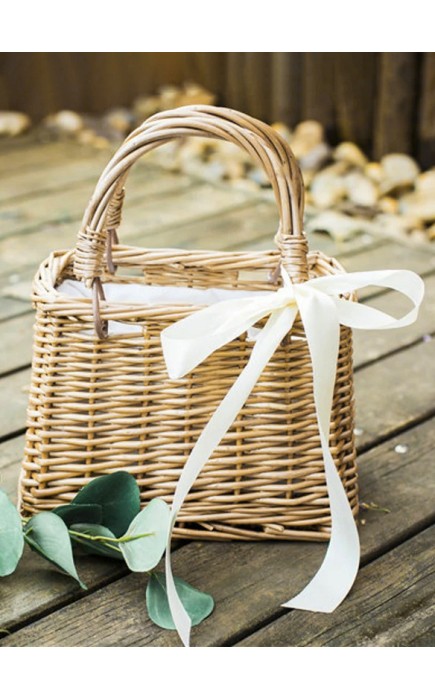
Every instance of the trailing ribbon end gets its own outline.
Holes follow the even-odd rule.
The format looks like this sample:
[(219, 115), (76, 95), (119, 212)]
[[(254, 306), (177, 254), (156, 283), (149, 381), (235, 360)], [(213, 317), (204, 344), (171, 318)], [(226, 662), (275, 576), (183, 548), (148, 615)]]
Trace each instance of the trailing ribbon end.
[[(284, 287), (273, 294), (222, 302), (197, 312), (168, 328), (161, 334), (166, 364), (173, 378), (183, 376), (216, 350), (240, 335), (265, 316), (270, 318), (258, 334), (249, 361), (214, 413), (198, 439), (181, 473), (175, 492), (172, 507), (172, 525), (199, 473), (232, 424), (280, 342), (293, 326), (298, 309), (304, 326), (313, 368), (313, 392), (331, 514), (331, 538), (323, 563), (315, 576), (302, 592), (282, 606), (321, 612), (332, 612), (348, 594), (358, 571), (360, 550), (358, 533), (351, 507), (329, 448), (330, 417), (339, 347), (340, 324), (358, 328), (399, 328), (415, 320), (424, 290), (423, 282), (414, 272), (391, 270), (325, 276), (294, 285), (283, 271)], [(398, 291), (410, 299), (414, 308), (399, 320), (378, 310), (340, 298), (343, 294), (373, 284)], [(178, 596), (171, 570), (170, 533), (166, 553), (166, 578), (169, 604), (177, 630), (185, 646), (189, 646), (191, 621)]]
[(169, 605), (174, 623), (183, 645), (186, 647), (190, 646), (191, 621), (177, 593), (171, 567), (170, 544), (171, 533), (166, 548), (165, 564), (166, 584), (168, 600)]

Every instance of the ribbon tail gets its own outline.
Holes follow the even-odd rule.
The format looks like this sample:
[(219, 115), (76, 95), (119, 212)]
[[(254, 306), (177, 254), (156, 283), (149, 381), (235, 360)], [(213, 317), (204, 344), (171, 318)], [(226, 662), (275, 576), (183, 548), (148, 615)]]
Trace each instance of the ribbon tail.
[(321, 443), (331, 515), (331, 537), (325, 557), (318, 572), (305, 588), (295, 597), (284, 603), (284, 607), (295, 608), (317, 612), (332, 612), (345, 598), (352, 586), (359, 568), (360, 548), (357, 528), (347, 496), (331, 454), (329, 446), (330, 415), (332, 404), (339, 347), (339, 322), (334, 302), (330, 297), (312, 290), (307, 293), (298, 293), (297, 298), (298, 304), (305, 329), (312, 362), (314, 399)]
[(215, 412), (198, 439), (184, 467), (176, 487), (171, 511), (172, 515), (171, 524), (166, 550), (165, 566), (168, 600), (174, 623), (179, 635), (185, 646), (189, 646), (191, 621), (177, 593), (172, 572), (170, 547), (172, 532), (178, 513), (187, 495), (203, 467), (232, 424), (279, 344), (292, 327), (297, 313), (296, 305), (278, 310), (273, 312), (259, 335), (247, 364)]

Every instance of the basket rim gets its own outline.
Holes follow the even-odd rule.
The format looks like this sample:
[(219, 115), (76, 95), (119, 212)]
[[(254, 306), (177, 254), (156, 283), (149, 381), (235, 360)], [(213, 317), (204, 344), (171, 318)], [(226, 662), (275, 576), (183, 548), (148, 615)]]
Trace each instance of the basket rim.
[[(280, 252), (275, 249), (260, 251), (233, 251), (225, 252), (205, 250), (197, 250), (145, 248), (123, 245), (116, 245), (113, 250), (113, 259), (115, 264), (119, 265), (143, 267), (147, 266), (158, 267), (180, 263), (186, 268), (202, 268), (211, 272), (262, 270), (275, 270), (280, 260)], [(92, 310), (92, 298), (68, 296), (59, 292), (56, 287), (62, 279), (65, 271), (74, 261), (75, 249), (53, 250), (49, 256), (40, 263), (33, 281), (32, 300), (37, 307), (43, 305), (46, 310), (60, 316), (72, 316), (79, 317), (87, 322), (93, 319)], [(127, 321), (133, 311), (135, 318), (172, 314), (178, 318), (201, 309), (205, 306), (182, 303), (154, 303), (101, 301), (101, 315), (103, 319)], [(308, 256), (310, 277), (339, 274), (345, 271), (341, 264), (334, 258), (326, 255), (319, 251), (309, 251)], [(129, 284), (129, 279), (109, 274), (101, 280), (105, 283)], [(140, 284), (141, 280), (137, 278), (131, 278), (132, 282)], [(271, 283), (271, 292), (280, 285)], [(219, 288), (214, 279), (212, 287)], [(142, 258), (140, 263), (133, 258)]]

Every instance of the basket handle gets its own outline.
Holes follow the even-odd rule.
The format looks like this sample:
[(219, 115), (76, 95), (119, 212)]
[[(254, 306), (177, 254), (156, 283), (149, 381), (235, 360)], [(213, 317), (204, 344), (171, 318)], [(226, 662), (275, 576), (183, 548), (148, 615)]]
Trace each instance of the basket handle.
[(78, 237), (74, 260), (74, 275), (90, 286), (103, 273), (105, 266), (105, 254), (116, 237), (116, 230), (120, 223), (125, 181), (132, 165), (143, 155), (157, 147), (174, 139), (190, 136), (213, 137), (233, 142), (247, 151), (264, 169), (272, 185), (279, 212), (280, 222), (275, 240), (281, 252), (282, 263), (294, 282), (302, 282), (308, 278), (307, 261), (307, 242), (302, 230), (304, 192), (303, 183), (299, 167), (289, 146), (277, 132), (263, 122), (231, 109), (200, 105), (195, 105), (158, 113), (147, 120), (128, 136), (102, 173), (85, 213)]

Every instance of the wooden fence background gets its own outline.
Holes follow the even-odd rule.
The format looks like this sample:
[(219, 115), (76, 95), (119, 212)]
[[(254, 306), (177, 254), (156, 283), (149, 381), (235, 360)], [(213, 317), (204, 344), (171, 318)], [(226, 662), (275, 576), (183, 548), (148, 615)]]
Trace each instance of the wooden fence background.
[(402, 151), (414, 154), (424, 166), (435, 165), (435, 53), (98, 53), (29, 53), (0, 53), (0, 109), (16, 109), (26, 111), (35, 119), (62, 108), (95, 112), (119, 105), (128, 105), (139, 95), (153, 92), (164, 83), (180, 84), (186, 80), (197, 81), (216, 93), (218, 102), (250, 113), (268, 121), (282, 120), (292, 126), (302, 119), (313, 118), (323, 122), (332, 143), (342, 139), (354, 140), (374, 157), (393, 151)]

